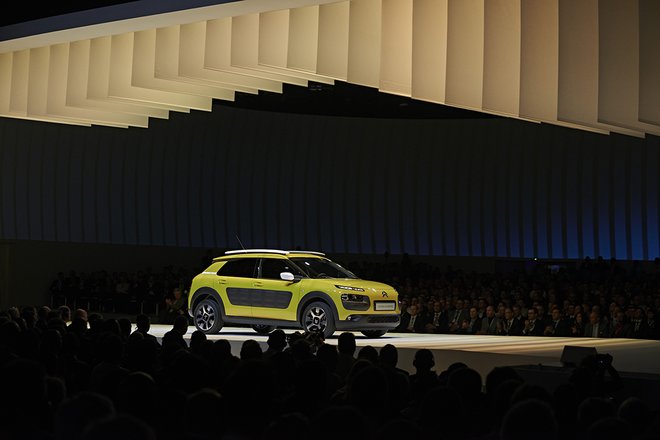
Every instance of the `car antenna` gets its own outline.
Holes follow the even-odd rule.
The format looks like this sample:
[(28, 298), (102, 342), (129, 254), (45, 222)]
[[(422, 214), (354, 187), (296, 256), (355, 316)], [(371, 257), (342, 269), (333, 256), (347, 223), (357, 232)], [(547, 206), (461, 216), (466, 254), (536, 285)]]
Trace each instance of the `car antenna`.
[(236, 237), (239, 243), (244, 251), (246, 250), (241, 241), (237, 233), (236, 236)]

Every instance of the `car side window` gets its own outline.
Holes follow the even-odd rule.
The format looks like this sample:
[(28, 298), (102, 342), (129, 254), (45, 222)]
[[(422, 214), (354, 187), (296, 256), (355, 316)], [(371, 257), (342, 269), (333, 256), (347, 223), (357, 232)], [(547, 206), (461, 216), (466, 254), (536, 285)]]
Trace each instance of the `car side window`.
[(231, 260), (225, 263), (218, 271), (218, 275), (223, 276), (250, 278), (255, 277), (255, 270), (258, 259), (254, 258), (240, 258), (242, 259)]
[(281, 278), (280, 274), (283, 272), (289, 272), (295, 275), (301, 275), (300, 271), (287, 260), (285, 259), (267, 259), (265, 258), (261, 260), (261, 278), (268, 279), (275, 279), (280, 280)]

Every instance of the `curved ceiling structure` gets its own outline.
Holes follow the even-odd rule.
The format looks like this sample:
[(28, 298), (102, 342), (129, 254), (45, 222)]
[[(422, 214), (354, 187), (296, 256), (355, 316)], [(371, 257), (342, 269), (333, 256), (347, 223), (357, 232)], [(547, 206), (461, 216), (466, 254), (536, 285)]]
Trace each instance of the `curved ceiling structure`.
[(214, 101), (233, 101), (237, 94), (282, 93), (284, 86), (334, 85), (337, 81), (372, 88), (385, 93), (477, 112), (604, 133), (618, 133), (635, 136), (660, 135), (660, 2), (649, 0), (275, 0), (211, 1), (200, 0), (191, 2), (138, 1), (8, 25), (0, 31), (0, 116), (58, 123), (118, 127), (148, 127), (151, 118), (168, 118), (171, 112), (212, 111)]

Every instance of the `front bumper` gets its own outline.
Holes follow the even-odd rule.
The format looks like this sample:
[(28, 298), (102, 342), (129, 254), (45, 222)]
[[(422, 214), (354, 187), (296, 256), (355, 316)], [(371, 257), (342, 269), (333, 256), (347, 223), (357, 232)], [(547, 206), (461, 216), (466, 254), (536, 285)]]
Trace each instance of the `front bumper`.
[(400, 316), (397, 312), (396, 314), (357, 314), (349, 315), (346, 320), (341, 320), (336, 323), (336, 329), (349, 331), (356, 330), (390, 330), (396, 328), (400, 322)]

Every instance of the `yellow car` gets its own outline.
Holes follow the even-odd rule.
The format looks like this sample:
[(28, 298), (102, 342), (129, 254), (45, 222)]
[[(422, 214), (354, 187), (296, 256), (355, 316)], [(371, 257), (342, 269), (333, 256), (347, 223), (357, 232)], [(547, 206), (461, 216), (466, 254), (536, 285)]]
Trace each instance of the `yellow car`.
[(372, 281), (363, 280), (319, 252), (264, 249), (244, 249), (226, 252), (223, 256), (215, 258), (210, 266), (193, 278), (188, 301), (188, 309), (197, 329), (208, 334), (217, 333), (226, 324), (249, 325), (260, 334), (268, 334), (277, 327), (300, 329), (310, 332), (322, 332), (325, 337), (329, 337), (336, 331), (361, 331), (366, 337), (380, 337), (400, 323), (400, 311), (397, 291), (389, 285)]

